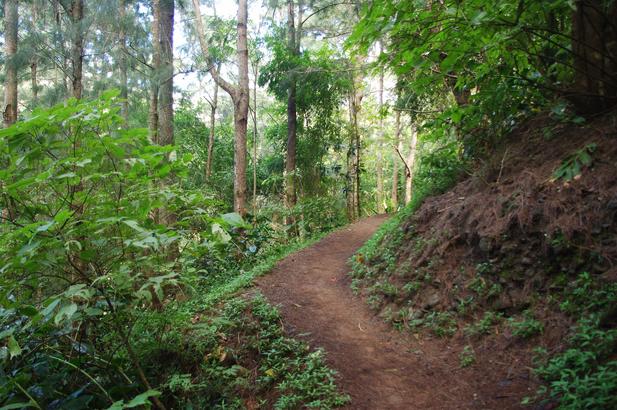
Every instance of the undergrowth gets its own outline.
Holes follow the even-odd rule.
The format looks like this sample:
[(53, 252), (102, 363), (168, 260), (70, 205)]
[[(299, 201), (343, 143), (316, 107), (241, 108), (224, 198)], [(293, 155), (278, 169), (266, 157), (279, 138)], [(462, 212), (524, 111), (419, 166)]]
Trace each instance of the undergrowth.
[[(252, 296), (237, 296), (201, 312), (192, 311), (189, 317), (183, 309), (164, 313), (175, 317), (166, 318), (152, 314), (141, 323), (138, 330), (145, 340), (155, 340), (149, 347), (142, 350), (142, 360), (149, 369), (151, 374), (158, 374), (163, 386), (161, 399), (171, 405), (189, 409), (239, 409), (248, 407), (252, 404), (279, 409), (306, 408), (328, 409), (347, 403), (348, 397), (338, 393), (334, 379), (335, 373), (325, 365), (324, 352), (320, 350), (311, 351), (307, 344), (288, 337), (284, 333), (278, 311), (268, 303), (263, 296), (257, 294)], [(165, 333), (160, 335), (160, 325), (167, 320)]]
[[(428, 228), (422, 236), (417, 234), (413, 215), (429, 195), (444, 191), (456, 178), (440, 180), (420, 179), (416, 184), (412, 200), (404, 209), (385, 222), (377, 232), (350, 260), (353, 291), (364, 295), (373, 310), (397, 329), (415, 332), (426, 330), (439, 337), (451, 337), (456, 334), (467, 341), (459, 356), (460, 367), (472, 366), (479, 360), (472, 345), (481, 338), (508, 339), (508, 345), (529, 348), (549, 343), (551, 350), (537, 349), (535, 374), (544, 385), (534, 397), (526, 398), (523, 403), (562, 409), (615, 409), (617, 403), (617, 286), (596, 273), (575, 274), (588, 266), (575, 249), (568, 253), (565, 235), (549, 235), (547, 246), (554, 250), (550, 260), (524, 261), (517, 254), (525, 244), (518, 244), (507, 251), (513, 239), (504, 236), (495, 240), (503, 247), (501, 254), (494, 252), (488, 257), (493, 245), (478, 238), (475, 244), (466, 243), (480, 256), (465, 261), (457, 268), (448, 267), (448, 272), (439, 272), (434, 269), (442, 267), (442, 256), (430, 251), (439, 247), (437, 232)], [(590, 166), (590, 160), (582, 155), (592, 153), (596, 146), (585, 146), (585, 153), (578, 152), (576, 169), (568, 174), (563, 169), (572, 166), (565, 160), (558, 178), (571, 179), (583, 168)], [(558, 341), (550, 341), (551, 335), (544, 329), (558, 327), (570, 335)], [(563, 322), (554, 325), (548, 321), (553, 316), (566, 317)], [(576, 261), (578, 269), (563, 269), (571, 259)], [(422, 263), (414, 263), (421, 257)]]
[(617, 283), (607, 284), (587, 273), (583, 273), (564, 291), (560, 309), (572, 317), (580, 317), (569, 339), (565, 350), (552, 356), (544, 349), (537, 349), (536, 367), (535, 372), (547, 384), (539, 390), (536, 398), (526, 398), (523, 403), (532, 403), (538, 401), (559, 402), (559, 409), (617, 409), (617, 349), (617, 330), (615, 326), (617, 319)]

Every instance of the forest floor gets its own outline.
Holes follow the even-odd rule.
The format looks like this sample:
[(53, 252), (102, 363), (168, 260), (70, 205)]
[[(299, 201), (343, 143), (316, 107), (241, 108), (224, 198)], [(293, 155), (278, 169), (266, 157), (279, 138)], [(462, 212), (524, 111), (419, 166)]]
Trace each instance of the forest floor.
[[(385, 220), (385, 216), (376, 216), (364, 220), (335, 232), (314, 245), (291, 255), (279, 262), (272, 272), (256, 281), (260, 291), (280, 309), (286, 332), (294, 336), (308, 341), (312, 347), (323, 347), (326, 352), (328, 364), (339, 373), (338, 386), (352, 397), (350, 409), (463, 409), (518, 408), (522, 396), (529, 392), (529, 379), (508, 375), (509, 363), (494, 363), (488, 368), (460, 369), (458, 354), (460, 347), (457, 339), (447, 340), (398, 332), (373, 313), (361, 298), (353, 295), (350, 285), (348, 260)], [(495, 368), (501, 369), (496, 375)]]

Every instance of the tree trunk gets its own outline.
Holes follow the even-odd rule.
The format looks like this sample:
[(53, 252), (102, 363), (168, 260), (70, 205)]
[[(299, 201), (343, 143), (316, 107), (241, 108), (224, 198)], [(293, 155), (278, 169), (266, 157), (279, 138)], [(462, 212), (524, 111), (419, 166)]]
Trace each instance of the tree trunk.
[[(39, 89), (38, 84), (38, 57), (35, 50), (30, 60), (31, 81), (32, 101), (32, 105), (35, 106), (38, 104), (38, 93)], [(32, 7), (32, 29), (37, 30), (38, 21), (39, 15), (38, 4), (35, 2), (33, 2)]]
[(248, 64), (249, 66), (247, 32), (248, 14), (247, 0), (239, 0), (237, 19), (237, 33), (238, 37), (237, 42), (238, 70), (239, 83), (236, 96), (234, 117), (235, 129), (235, 142), (234, 147), (235, 159), (234, 170), (235, 174), (234, 185), (234, 210), (242, 215), (246, 215), (246, 204), (247, 184), (246, 179), (247, 157), (247, 135), (249, 96), (250, 91), (249, 87)]
[(38, 59), (34, 56), (31, 61), (30, 67), (31, 73), (31, 81), (32, 99), (32, 103), (35, 107), (38, 103), (38, 73)]
[[(383, 158), (382, 147), (384, 135), (384, 123), (382, 114), (384, 102), (383, 103), (384, 81), (384, 73), (382, 69), (379, 78), (379, 126), (377, 146), (377, 153), (376, 158), (377, 162), (376, 167), (376, 191), (377, 213), (380, 214), (384, 213), (384, 194), (383, 171)], [(383, 47), (380, 43), (380, 51)]]
[(257, 156), (258, 138), (257, 115), (257, 83), (259, 72), (259, 61), (256, 60), (254, 64), (253, 102), (253, 171), (253, 198), (252, 202), (253, 206), (253, 217), (256, 222), (257, 216), (257, 172), (258, 160)]
[[(219, 87), (215, 80), (214, 85), (214, 89), (212, 101), (209, 102), (211, 107), (210, 118), (210, 127), (208, 143), (206, 164), (205, 175), (205, 182), (209, 179), (211, 175), (213, 156), (213, 151), (215, 139), (216, 116), (216, 112), (218, 107), (218, 95)], [(216, 19), (216, 15), (216, 2), (212, 2), (213, 14)], [(216, 69), (218, 73), (221, 67), (221, 63), (219, 62)], [(198, 27), (201, 27), (201, 15), (200, 19)]]
[[(296, 167), (296, 152), (297, 130), (296, 84), (296, 77), (294, 71), (288, 73), (290, 82), (288, 90), (287, 111), (287, 138), (285, 168), (285, 205), (288, 210), (292, 209), (296, 203), (295, 173)], [(293, 0), (287, 0), (288, 12), (287, 28), (288, 44), (288, 50), (291, 55), (295, 55), (297, 51), (294, 16), (294, 4)], [(293, 223), (293, 219), (290, 215), (286, 221), (287, 225)]]
[(5, 127), (8, 127), (16, 122), (18, 111), (18, 88), (17, 67), (15, 57), (17, 52), (18, 34), (18, 0), (5, 0), (4, 7), (5, 25), (5, 53), (6, 57), (5, 76), (5, 83), (3, 113), (3, 122)]
[[(17, 118), (18, 88), (17, 67), (14, 58), (17, 51), (18, 35), (18, 0), (5, 0), (4, 7), (4, 26), (5, 32), (4, 36), (5, 44), (5, 56), (6, 60), (5, 73), (4, 102), (2, 109), (4, 127), (9, 127), (16, 122)], [(2, 207), (0, 223), (14, 220), (11, 198), (4, 194), (2, 200), (4, 206)]]
[(590, 0), (576, 0), (576, 6), (572, 18), (572, 51), (574, 55), (575, 85), (574, 95), (570, 96), (577, 110), (582, 113), (594, 113), (608, 109), (617, 104), (617, 25), (617, 2)]
[(393, 164), (392, 183), (392, 187), (391, 198), (393, 210), (397, 212), (398, 206), (399, 178), (399, 160), (397, 150), (401, 150), (400, 133), (401, 135), (400, 117), (401, 113), (397, 109), (395, 117), (395, 130), (394, 153)]
[(355, 89), (350, 96), (349, 112), (351, 129), (349, 146), (347, 156), (348, 178), (347, 206), (348, 210), (348, 216), (351, 221), (357, 220), (360, 215), (360, 202), (359, 187), (360, 179), (359, 175), (360, 167), (360, 152), (359, 135), (357, 113), (357, 100), (358, 100)]
[(158, 131), (158, 124), (159, 120), (158, 115), (158, 101), (160, 69), (161, 62), (160, 61), (160, 0), (153, 0), (153, 18), (151, 32), (152, 30), (152, 42), (153, 50), (151, 80), (150, 100), (149, 111), (149, 123), (150, 137), (153, 142), (158, 144), (159, 140)]
[(82, 81), (83, 75), (83, 60), (84, 36), (83, 25), (84, 9), (84, 0), (74, 0), (71, 7), (71, 19), (73, 27), (73, 37), (71, 54), (72, 70), (72, 96), (77, 99), (82, 99), (83, 87)]
[(247, 32), (248, 14), (247, 0), (239, 0), (237, 19), (237, 57), (239, 82), (237, 86), (230, 83), (223, 78), (212, 61), (201, 15), (199, 0), (192, 0), (199, 43), (205, 58), (209, 66), (209, 72), (216, 83), (231, 96), (234, 106), (234, 127), (235, 131), (234, 144), (234, 210), (242, 215), (246, 214), (247, 180), (246, 176), (247, 162), (247, 135), (248, 123), (249, 97), (250, 92), (248, 70), (249, 61), (248, 54), (248, 45)]
[(121, 105), (121, 115), (124, 120), (124, 127), (127, 128), (129, 119), (128, 108), (128, 72), (127, 46), (126, 23), (127, 25), (126, 15), (126, 0), (119, 0), (119, 25), (118, 36), (119, 50), (118, 55), (120, 83), (120, 96), (122, 100)]
[(413, 176), (415, 163), (417, 143), (417, 128), (415, 124), (412, 124), (411, 129), (411, 135), (408, 154), (407, 159), (405, 165), (406, 168), (405, 173), (405, 203), (406, 205), (410, 203), (412, 198)]
[(213, 98), (210, 104), (211, 108), (210, 115), (210, 126), (207, 153), (206, 169), (205, 174), (205, 179), (208, 180), (211, 175), (213, 156), (213, 152), (215, 137), (216, 116), (216, 112), (218, 107), (218, 86), (215, 82), (214, 87)]
[(173, 77), (174, 73), (173, 60), (173, 39), (174, 17), (174, 0), (160, 0), (160, 39), (161, 79), (159, 91), (159, 125), (158, 136), (160, 145), (170, 145), (174, 143), (174, 130), (173, 121), (174, 117), (173, 104)]
[(359, 91), (361, 78), (355, 77), (353, 80), (352, 92), (350, 96), (350, 118), (351, 132), (350, 145), (348, 153), (348, 168), (351, 196), (348, 195), (348, 212), (349, 216), (352, 221), (358, 219), (361, 213), (360, 192), (360, 187), (361, 149), (358, 116), (361, 106), (362, 96)]

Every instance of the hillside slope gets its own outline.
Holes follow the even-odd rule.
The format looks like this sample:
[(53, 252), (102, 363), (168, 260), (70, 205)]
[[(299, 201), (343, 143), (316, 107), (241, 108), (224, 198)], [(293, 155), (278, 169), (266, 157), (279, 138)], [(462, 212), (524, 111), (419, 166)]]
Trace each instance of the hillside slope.
[(557, 122), (545, 114), (531, 119), (511, 133), (493, 156), (495, 162), (486, 164), (444, 194), (426, 199), (420, 207), (382, 231), (352, 258), (353, 287), (364, 296), (376, 313), (399, 329), (430, 337), (448, 337), (459, 352), (460, 366), (476, 368), (475, 375), (486, 374), (489, 379), (512, 383), (518, 378), (528, 379), (530, 387), (537, 383), (548, 385), (536, 396), (532, 388), (526, 400), (542, 408), (614, 408), (617, 404), (617, 334), (615, 328), (617, 320), (617, 115), (613, 113), (581, 125)]

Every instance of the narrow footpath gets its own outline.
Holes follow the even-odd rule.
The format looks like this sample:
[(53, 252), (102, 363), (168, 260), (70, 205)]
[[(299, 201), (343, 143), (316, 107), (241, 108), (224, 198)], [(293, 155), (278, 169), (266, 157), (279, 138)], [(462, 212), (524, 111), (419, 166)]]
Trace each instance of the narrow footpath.
[[(368, 218), (335, 232), (314, 245), (289, 256), (280, 262), (270, 274), (259, 279), (257, 284), (261, 292), (280, 309), (286, 331), (293, 336), (305, 339), (315, 348), (325, 348), (328, 364), (339, 373), (338, 385), (353, 398), (349, 409), (425, 410), (430, 409), (504, 409), (519, 408), (519, 399), (506, 394), (493, 395), (490, 386), (483, 385), (482, 375), (460, 369), (457, 352), (449, 346), (447, 340), (418, 338), (398, 332), (375, 316), (360, 297), (354, 296), (350, 289), (349, 267), (347, 261), (360, 246), (373, 234), (386, 217), (379, 216)], [(484, 391), (480, 396), (476, 391)]]

